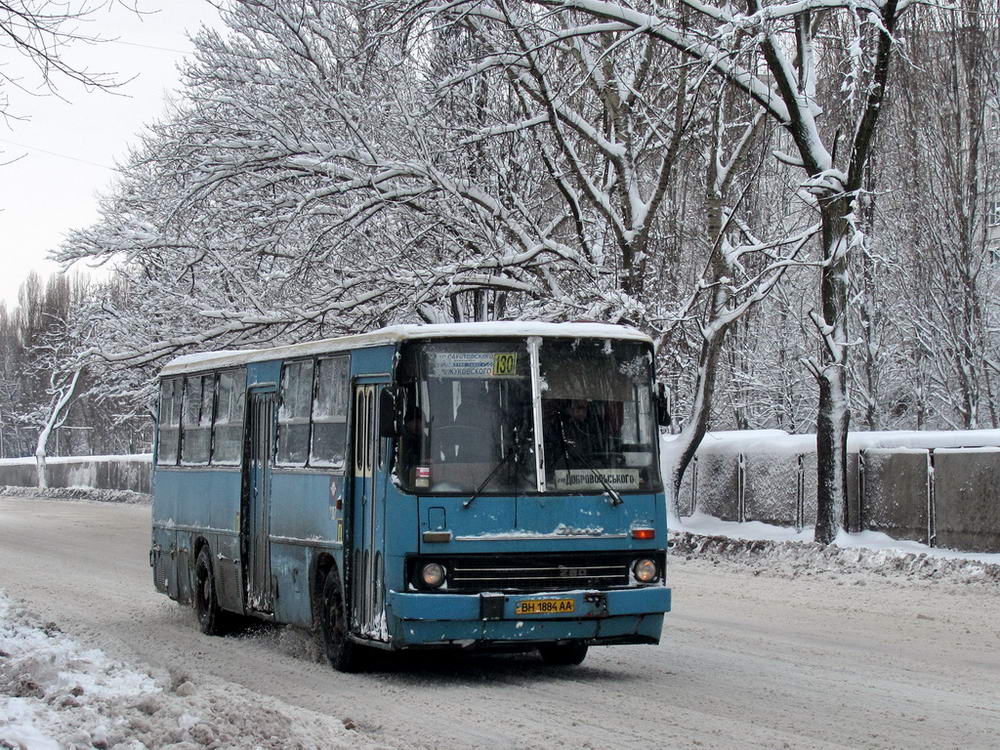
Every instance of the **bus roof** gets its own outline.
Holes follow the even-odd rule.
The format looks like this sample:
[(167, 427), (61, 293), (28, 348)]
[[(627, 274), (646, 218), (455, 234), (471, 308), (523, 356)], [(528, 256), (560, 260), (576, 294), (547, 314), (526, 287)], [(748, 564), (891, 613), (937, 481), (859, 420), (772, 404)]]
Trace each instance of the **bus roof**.
[(529, 321), (510, 321), (506, 322), (479, 322), (429, 325), (400, 325), (383, 328), (368, 333), (300, 343), (264, 349), (214, 351), (180, 356), (167, 363), (161, 372), (161, 377), (237, 366), (253, 362), (296, 358), (401, 342), (405, 340), (451, 338), (526, 337), (608, 338), (652, 342), (648, 336), (631, 327), (596, 323), (548, 323)]

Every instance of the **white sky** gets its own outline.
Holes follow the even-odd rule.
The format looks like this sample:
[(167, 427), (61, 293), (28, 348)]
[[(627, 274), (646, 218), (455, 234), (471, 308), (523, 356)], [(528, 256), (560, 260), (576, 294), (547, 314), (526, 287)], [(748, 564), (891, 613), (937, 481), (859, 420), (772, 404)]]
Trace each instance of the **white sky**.
[[(61, 99), (51, 95), (36, 96), (9, 88), (10, 111), (27, 119), (0, 121), (0, 162), (18, 161), (0, 166), (0, 257), (5, 261), (0, 272), (0, 298), (9, 308), (16, 305), (18, 287), (32, 270), (46, 276), (60, 269), (45, 256), (58, 246), (67, 231), (96, 221), (97, 192), (106, 190), (114, 177), (113, 166), (127, 155), (127, 148), (144, 125), (162, 114), (166, 95), (178, 86), (177, 64), (192, 48), (186, 32), (194, 33), (202, 23), (218, 25), (218, 12), (205, 0), (139, 0), (143, 10), (157, 11), (139, 18), (119, 6), (96, 13), (80, 31), (118, 40), (98, 45), (76, 45), (63, 55), (76, 66), (96, 71), (117, 73), (120, 80), (135, 78), (112, 94), (87, 90), (69, 81), (58, 81)], [(35, 70), (12, 58), (8, 49), (0, 49), (0, 62), (7, 72), (22, 71), (27, 89), (38, 85)]]

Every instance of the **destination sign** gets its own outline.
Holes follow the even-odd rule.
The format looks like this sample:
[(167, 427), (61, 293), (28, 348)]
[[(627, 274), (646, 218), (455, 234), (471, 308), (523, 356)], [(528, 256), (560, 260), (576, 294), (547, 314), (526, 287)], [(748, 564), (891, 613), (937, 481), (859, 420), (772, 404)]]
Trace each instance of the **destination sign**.
[(473, 378), (477, 379), (517, 377), (517, 352), (430, 352), (428, 355), (429, 373), (431, 377), (446, 378)]
[(638, 469), (622, 468), (613, 469), (580, 469), (558, 470), (554, 471), (555, 489), (569, 491), (580, 490), (599, 490), (604, 489), (606, 485), (616, 490), (640, 489), (640, 473)]

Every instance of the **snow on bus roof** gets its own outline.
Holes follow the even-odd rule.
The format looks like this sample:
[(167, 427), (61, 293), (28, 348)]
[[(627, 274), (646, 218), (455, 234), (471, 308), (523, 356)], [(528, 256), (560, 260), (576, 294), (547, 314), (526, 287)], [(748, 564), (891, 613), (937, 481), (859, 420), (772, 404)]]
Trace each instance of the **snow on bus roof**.
[(394, 343), (409, 339), (503, 337), (522, 337), (526, 336), (588, 338), (610, 338), (651, 342), (648, 336), (631, 327), (599, 323), (549, 323), (533, 321), (504, 321), (417, 325), (400, 325), (383, 328), (367, 333), (261, 349), (213, 351), (183, 355), (168, 362), (161, 372), (161, 377), (218, 368), (232, 367), (248, 363), (312, 355)]

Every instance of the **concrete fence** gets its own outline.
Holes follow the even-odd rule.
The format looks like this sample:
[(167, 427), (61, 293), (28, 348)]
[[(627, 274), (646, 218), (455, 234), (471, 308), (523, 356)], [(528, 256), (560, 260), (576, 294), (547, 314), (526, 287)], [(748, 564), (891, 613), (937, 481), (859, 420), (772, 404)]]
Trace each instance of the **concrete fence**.
[[(848, 495), (844, 524), (849, 531), (873, 530), (883, 532), (895, 538), (920, 541), (928, 545), (975, 552), (1000, 552), (1000, 430), (939, 433), (857, 433), (849, 440)], [(816, 459), (813, 436), (767, 435), (763, 438), (750, 434), (729, 433), (703, 444), (685, 474), (677, 504), (683, 516), (699, 511), (729, 521), (755, 521), (800, 528), (816, 524)]]
[[(936, 546), (969, 551), (1000, 552), (1000, 430), (923, 433), (852, 433), (849, 443), (848, 472), (848, 499), (844, 522), (849, 531), (871, 530)], [(729, 521), (755, 521), (801, 528), (816, 523), (816, 461), (814, 436), (769, 432), (717, 433), (707, 436), (684, 476), (677, 505), (683, 516), (699, 511)], [(82, 487), (150, 492), (152, 463), (150, 454), (124, 456), (52, 457), (47, 462), (50, 487)], [(0, 485), (35, 487), (35, 459), (0, 459)], [(665, 445), (666, 461), (670, 461), (669, 440)]]
[[(151, 491), (152, 458), (149, 453), (123, 456), (52, 457), (46, 460), (49, 487), (55, 488), (80, 487), (88, 488), (125, 490), (146, 493)], [(37, 487), (36, 463), (33, 458), (0, 459), (0, 486)]]

